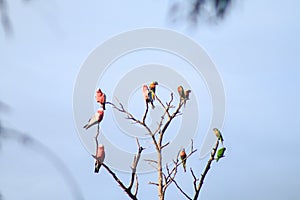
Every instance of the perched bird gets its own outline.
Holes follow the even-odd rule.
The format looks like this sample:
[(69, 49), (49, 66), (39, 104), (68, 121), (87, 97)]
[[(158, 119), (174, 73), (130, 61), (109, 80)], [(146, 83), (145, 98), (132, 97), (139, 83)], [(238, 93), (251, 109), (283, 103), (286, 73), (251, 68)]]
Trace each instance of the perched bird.
[(100, 107), (94, 115), (90, 118), (88, 122), (83, 128), (87, 129), (96, 124), (100, 123), (102, 120), (104, 115), (104, 111), (103, 108)]
[(148, 96), (151, 102), (152, 100), (152, 103), (155, 99), (155, 93), (151, 90), (149, 90), (148, 95)]
[(158, 85), (158, 82), (156, 81), (154, 81), (150, 83), (149, 88), (151, 92), (152, 90), (152, 99), (155, 100), (156, 85)]
[(184, 91), (183, 87), (182, 86), (178, 86), (178, 92), (180, 96), (180, 101), (183, 102), (184, 106), (186, 105), (186, 101), (189, 100), (189, 95), (191, 92), (191, 90)]
[(223, 146), (223, 142), (224, 140), (220, 131), (218, 130), (220, 129), (214, 128), (213, 129), (213, 130), (215, 134), (219, 141), (220, 140)]
[(183, 148), (180, 153), (180, 157), (183, 165), (184, 171), (185, 173), (186, 171), (186, 158), (187, 156), (184, 148)]
[(183, 87), (182, 86), (178, 86), (177, 90), (178, 88), (178, 91), (180, 98), (181, 101), (184, 101), (185, 97), (185, 93)]
[(185, 99), (188, 100), (189, 100), (189, 95), (191, 92), (191, 90), (187, 90), (186, 92), (185, 90)]
[(219, 149), (217, 153), (217, 156), (216, 161), (218, 162), (219, 159), (226, 156), (224, 156), (224, 154), (226, 149), (227, 148), (223, 147)]
[(142, 90), (143, 96), (145, 100), (146, 102), (149, 97), (148, 96), (149, 90), (147, 85), (143, 85)]
[(105, 146), (102, 145), (98, 146), (97, 151), (95, 156), (93, 156), (95, 159), (95, 168), (94, 172), (97, 173), (98, 173), (101, 166), (104, 161), (105, 157), (105, 152), (104, 147)]
[(154, 110), (153, 97), (152, 91), (149, 90), (147, 85), (143, 85), (142, 90), (143, 96), (147, 104), (148, 104), (149, 102)]
[(104, 110), (105, 110), (106, 96), (101, 90), (99, 87), (96, 92), (96, 93), (95, 97), (97, 102), (101, 104)]

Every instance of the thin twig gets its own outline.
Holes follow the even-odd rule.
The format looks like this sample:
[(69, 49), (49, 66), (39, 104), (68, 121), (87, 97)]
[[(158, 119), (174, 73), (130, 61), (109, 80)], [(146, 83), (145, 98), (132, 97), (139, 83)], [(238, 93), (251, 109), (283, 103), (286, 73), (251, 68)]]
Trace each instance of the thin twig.
[[(170, 103), (168, 106), (168, 102), (167, 104), (167, 107), (164, 105), (160, 99), (161, 98), (157, 98), (159, 97), (155, 95), (155, 96), (157, 100), (161, 105), (164, 109), (168, 116), (169, 117), (171, 117), (169, 111), (170, 105), (169, 107)], [(173, 100), (172, 96), (171, 99), (172, 100)]]
[(191, 167), (190, 170), (194, 180), (193, 182), (194, 190), (197, 191), (197, 182), (198, 180), (195, 175)]
[(167, 143), (161, 146), (161, 150), (162, 149), (169, 145), (170, 143), (171, 142), (167, 142)]
[[(112, 176), (115, 180), (126, 193), (132, 200), (137, 200), (138, 184), (138, 179), (136, 174), (136, 170), (138, 163), (140, 159), (141, 154), (144, 149), (142, 146), (140, 146), (139, 140), (136, 138), (138, 148), (138, 152), (134, 157), (134, 158), (131, 169), (132, 169), (131, 180), (129, 185), (127, 188), (125, 185), (117, 176), (108, 166), (103, 163), (102, 164), (102, 165)], [(134, 182), (136, 182), (135, 186), (135, 190), (133, 194), (131, 190), (132, 189)], [(98, 147), (98, 144), (97, 137), (95, 137), (97, 145)], [(98, 135), (99, 131), (99, 129), (97, 133)]]
[(134, 196), (137, 196), (139, 185), (138, 180), (138, 176), (135, 176), (136, 180), (134, 181), (136, 182), (135, 189)]
[(176, 187), (177, 187), (177, 188), (187, 199), (192, 200), (192, 198), (187, 195), (178, 184), (173, 178), (172, 182), (174, 182)]
[(146, 108), (143, 118), (142, 122), (145, 124), (146, 117), (148, 112), (149, 107), (147, 101), (146, 104)]
[(161, 119), (159, 123), (158, 124), (157, 128), (154, 132), (153, 134), (155, 135), (156, 133), (161, 132), (161, 127), (162, 127), (166, 112), (165, 111), (161, 117)]
[[(173, 182), (178, 185), (175, 186), (178, 187), (179, 187), (181, 192), (186, 196), (188, 196), (180, 187), (177, 183), (174, 182), (177, 174), (178, 168), (183, 162), (182, 159), (180, 162), (179, 159), (180, 151), (178, 151), (176, 158), (176, 160), (173, 160), (174, 167), (170, 171), (168, 167), (167, 170), (168, 175), (165, 177), (166, 183), (164, 187), (164, 193), (165, 193), (169, 185)], [(187, 156), (185, 160), (187, 160), (191, 155), (197, 151), (197, 149), (194, 150), (193, 147), (193, 141), (192, 139), (191, 150), (191, 151)]]
[(99, 131), (100, 133), (99, 128), (100, 130), (99, 126), (99, 122), (97, 125), (97, 130), (96, 134), (94, 138), (95, 138), (96, 146), (96, 152), (95, 156), (97, 156), (97, 152), (99, 144), (98, 141)]
[(141, 121), (137, 119), (130, 113), (124, 108), (123, 104), (118, 101), (118, 98), (117, 100), (118, 102), (120, 107), (118, 107), (114, 104), (110, 102), (105, 102), (108, 104), (112, 105), (113, 107), (114, 108), (119, 111), (119, 112), (124, 113), (127, 115), (127, 119), (131, 120), (136, 123), (141, 125), (142, 126), (146, 129), (148, 133), (151, 137), (156, 148), (157, 149), (159, 148), (154, 135), (150, 129), (146, 124)]
[(153, 185), (154, 185), (158, 186), (158, 183), (152, 182), (148, 182), (148, 184)]
[(180, 113), (180, 110), (183, 104), (181, 101), (178, 105), (178, 106), (175, 112), (170, 116), (168, 120), (165, 124), (161, 132), (162, 132), (163, 135), (167, 129), (169, 125), (173, 119), (174, 118)]
[[(182, 164), (184, 162), (182, 161), (178, 161), (171, 171), (170, 175), (168, 177), (169, 179), (171, 175), (176, 169), (174, 168), (176, 168)], [(196, 149), (194, 150), (187, 155), (186, 160), (194, 153), (198, 150)]]
[(150, 162), (147, 163), (156, 170), (158, 170), (157, 166), (155, 166)]
[(132, 193), (123, 183), (117, 176), (106, 164), (102, 163), (102, 166), (111, 174), (114, 179), (126, 193), (132, 200), (137, 200), (137, 197), (133, 194)]
[(201, 176), (200, 182), (199, 182), (197, 187), (195, 191), (195, 194), (193, 200), (197, 200), (201, 189), (203, 185), (204, 181), (205, 178), (210, 168), (212, 163), (214, 160), (215, 155), (218, 148), (219, 142), (218, 138), (215, 145), (215, 146), (211, 152), (211, 155), (209, 160), (208, 161), (204, 171), (202, 175)]
[(141, 148), (138, 138), (136, 138), (137, 145), (138, 147), (138, 151), (137, 155), (134, 156), (134, 159), (132, 165), (132, 172), (130, 184), (129, 183), (128, 189), (131, 190), (132, 186), (133, 186), (136, 175), (136, 170), (138, 163), (140, 159), (141, 154), (144, 149), (142, 146)]
[(157, 165), (157, 161), (156, 160), (148, 159), (144, 159), (144, 161), (156, 163)]

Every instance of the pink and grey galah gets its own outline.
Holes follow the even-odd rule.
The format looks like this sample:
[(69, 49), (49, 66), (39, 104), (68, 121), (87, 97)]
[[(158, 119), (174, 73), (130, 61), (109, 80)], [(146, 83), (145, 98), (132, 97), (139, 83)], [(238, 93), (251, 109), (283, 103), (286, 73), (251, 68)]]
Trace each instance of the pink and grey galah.
[(96, 124), (99, 124), (102, 120), (104, 116), (104, 112), (103, 108), (100, 107), (94, 115), (90, 118), (88, 122), (83, 128), (87, 129)]
[(96, 158), (95, 159), (95, 168), (94, 172), (97, 173), (98, 173), (101, 166), (104, 161), (105, 157), (105, 152), (104, 147), (103, 145), (99, 145), (97, 149), (96, 155), (92, 157)]
[(106, 96), (99, 87), (96, 92), (96, 93), (95, 97), (97, 102), (101, 104), (99, 105), (102, 105), (102, 107), (105, 111)]

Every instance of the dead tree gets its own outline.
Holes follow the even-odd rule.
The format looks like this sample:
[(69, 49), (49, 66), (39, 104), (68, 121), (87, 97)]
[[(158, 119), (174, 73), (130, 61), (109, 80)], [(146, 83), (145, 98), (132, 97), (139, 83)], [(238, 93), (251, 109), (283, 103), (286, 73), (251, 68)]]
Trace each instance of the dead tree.
[[(184, 161), (179, 159), (179, 152), (173, 162), (163, 166), (163, 157), (162, 151), (170, 142), (163, 143), (163, 139), (167, 129), (171, 124), (172, 120), (182, 114), (181, 108), (187, 101), (180, 101), (176, 107), (173, 104), (174, 97), (172, 92), (169, 101), (164, 104), (155, 94), (155, 98), (164, 111), (160, 118), (156, 129), (151, 131), (150, 127), (146, 124), (146, 120), (149, 108), (146, 101), (146, 108), (142, 119), (137, 118), (127, 110), (125, 108), (122, 103), (118, 101), (118, 106), (110, 102), (105, 102), (121, 113), (123, 113), (128, 120), (143, 127), (151, 138), (157, 154), (156, 160), (145, 160), (152, 166), (154, 166), (157, 172), (157, 182), (149, 182), (149, 184), (157, 187), (159, 200), (164, 200), (166, 192), (169, 186), (174, 183), (176, 187), (187, 199), (194, 200), (198, 199), (205, 178), (210, 168), (213, 161), (215, 161), (215, 157), (219, 144), (218, 138), (216, 139), (216, 143), (211, 152), (210, 157), (202, 174), (198, 179), (191, 167), (190, 172), (194, 180), (193, 179), (194, 194), (192, 195), (187, 194), (178, 183), (176, 179), (178, 168)], [(131, 199), (136, 200), (139, 186), (136, 171), (142, 152), (144, 148), (140, 146), (138, 138), (137, 140), (138, 152), (134, 157), (131, 169), (132, 169), (130, 184), (127, 187), (105, 163), (101, 164), (112, 176), (115, 180)], [(198, 149), (194, 149), (193, 141), (191, 141), (191, 148), (185, 159), (187, 159), (193, 155)], [(96, 144), (98, 144), (97, 138), (99, 133), (99, 128), (95, 138), (96, 140)], [(132, 192), (133, 185), (135, 185), (135, 190)], [(174, 112), (170, 111), (174, 108)]]

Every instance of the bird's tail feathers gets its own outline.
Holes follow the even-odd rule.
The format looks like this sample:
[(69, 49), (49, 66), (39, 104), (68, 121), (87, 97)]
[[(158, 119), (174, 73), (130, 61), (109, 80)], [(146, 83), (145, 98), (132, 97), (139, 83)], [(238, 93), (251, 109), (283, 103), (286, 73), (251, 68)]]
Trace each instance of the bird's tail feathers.
[(83, 128), (88, 129), (89, 128), (87, 123)]

